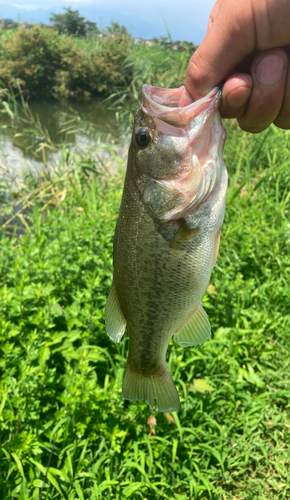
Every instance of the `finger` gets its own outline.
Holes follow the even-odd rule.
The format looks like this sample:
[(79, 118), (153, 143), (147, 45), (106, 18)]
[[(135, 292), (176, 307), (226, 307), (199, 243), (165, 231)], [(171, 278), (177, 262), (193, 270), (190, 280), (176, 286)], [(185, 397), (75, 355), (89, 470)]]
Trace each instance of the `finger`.
[(284, 90), (288, 64), (288, 59), (285, 50), (281, 49), (274, 49), (272, 50), (264, 51), (260, 53), (254, 58), (251, 69), (251, 75), (253, 79), (253, 88), (250, 96), (245, 114), (238, 120), (240, 126), (243, 130), (255, 133), (261, 132), (269, 126), (278, 117), (283, 102)]
[(215, 86), (225, 79), (230, 73), (247, 55), (251, 54), (255, 47), (255, 29), (251, 6), (251, 0), (245, 0), (242, 2), (232, 0), (225, 2), (221, 2), (217, 10), (212, 19), (212, 23), (204, 39), (192, 57), (189, 64), (185, 83), (185, 87), (187, 92), (191, 98), (191, 102), (203, 96), (207, 93)]
[(290, 129), (290, 67), (289, 60), (290, 56), (290, 52), (288, 49), (288, 69), (287, 73), (285, 86), (283, 103), (279, 113), (274, 123), (277, 127), (284, 129)]
[(244, 115), (246, 111), (247, 107), (247, 102), (250, 96), (252, 89), (253, 85), (253, 81), (250, 75), (242, 73), (236, 73), (229, 77), (225, 82), (223, 88), (222, 99), (221, 104), (219, 110), (222, 117), (227, 118), (238, 118)]
[(218, 14), (219, 9), (220, 5), (222, 2), (222, 0), (218, 0), (214, 5), (211, 11), (208, 23), (207, 32), (210, 29), (212, 25)]
[(178, 106), (180, 107), (184, 107), (192, 103), (193, 101), (193, 100), (186, 90), (185, 88), (184, 88), (180, 98)]

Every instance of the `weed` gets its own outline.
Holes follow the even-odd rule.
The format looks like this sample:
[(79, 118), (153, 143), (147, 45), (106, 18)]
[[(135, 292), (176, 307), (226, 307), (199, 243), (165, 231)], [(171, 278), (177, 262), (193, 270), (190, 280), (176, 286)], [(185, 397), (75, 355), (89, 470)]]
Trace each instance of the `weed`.
[(112, 245), (122, 188), (122, 173), (111, 176), (100, 165), (96, 151), (62, 153), (59, 167), (54, 176), (44, 178), (32, 190), (24, 187), (16, 192), (17, 218), (12, 203), (2, 204), (2, 230), (0, 244), (0, 374), (0, 498), (38, 499), (42, 488), (42, 499), (171, 499), (248, 499), (283, 500), (290, 496), (289, 459), (290, 430), (289, 409), (289, 337), (290, 261), (289, 194), (290, 190), (289, 151), (289, 134), (273, 127), (258, 136), (245, 135), (230, 122), (225, 155), (230, 177), (226, 218), (222, 233), (220, 253), (204, 303), (212, 324), (213, 338), (196, 349), (182, 348), (171, 342), (168, 353), (168, 363), (181, 397), (181, 409), (177, 414), (165, 416), (151, 411), (145, 403), (131, 403), (122, 399), (121, 387), (128, 345), (127, 336), (116, 346), (107, 337), (104, 325), (104, 308), (112, 277)]

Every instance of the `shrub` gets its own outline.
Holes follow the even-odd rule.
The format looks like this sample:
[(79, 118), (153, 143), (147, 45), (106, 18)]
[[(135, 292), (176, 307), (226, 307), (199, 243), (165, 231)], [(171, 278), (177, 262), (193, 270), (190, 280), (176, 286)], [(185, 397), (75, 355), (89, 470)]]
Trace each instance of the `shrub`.
[(59, 35), (54, 31), (35, 26), (30, 30), (20, 29), (10, 38), (1, 40), (0, 61), (0, 78), (6, 86), (16, 89), (20, 86), (27, 96), (36, 97), (47, 97), (54, 96), (58, 98), (79, 97), (86, 95), (109, 92), (111, 88), (125, 84), (125, 78), (122, 72), (123, 63), (130, 51), (131, 39), (128, 35), (113, 35), (101, 37), (95, 37), (95, 42), (98, 48), (93, 54), (75, 45), (74, 39), (69, 36)]
[(131, 76), (125, 74), (123, 70), (125, 60), (131, 51), (131, 36), (124, 34), (117, 34), (115, 35), (108, 35), (94, 37), (93, 44), (90, 44), (90, 50), (83, 50), (82, 57), (74, 60), (66, 69), (58, 71), (56, 75), (56, 82), (53, 89), (56, 97), (60, 98), (64, 97), (83, 96), (94, 94), (112, 93), (118, 87), (128, 85)]
[(20, 84), (28, 95), (35, 96), (47, 95), (51, 94), (57, 71), (66, 70), (75, 58), (80, 58), (80, 51), (75, 48), (71, 38), (59, 36), (56, 32), (38, 27), (35, 27), (30, 30), (18, 29), (13, 38), (7, 40), (3, 40), (1, 53), (0, 68), (0, 78), (6, 85), (16, 89)]
[(123, 69), (123, 65), (127, 57), (131, 51), (131, 37), (126, 34), (116, 34), (114, 35), (107, 35), (102, 40), (102, 50), (101, 54), (93, 59), (93, 63), (95, 83), (97, 92), (108, 92), (109, 89), (113, 89), (118, 86), (123, 85), (129, 82), (126, 78), (123, 73), (120, 73), (120, 69)]

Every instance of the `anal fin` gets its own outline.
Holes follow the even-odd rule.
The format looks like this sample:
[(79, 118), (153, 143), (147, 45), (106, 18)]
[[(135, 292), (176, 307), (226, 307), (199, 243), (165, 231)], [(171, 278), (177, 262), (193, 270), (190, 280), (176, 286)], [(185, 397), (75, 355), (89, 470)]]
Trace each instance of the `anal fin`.
[(195, 310), (186, 323), (174, 334), (173, 339), (178, 345), (183, 346), (195, 346), (200, 344), (204, 342), (210, 338), (211, 332), (211, 327), (206, 313), (203, 308), (201, 303)]
[(125, 331), (126, 325), (126, 320), (122, 312), (117, 295), (114, 283), (113, 283), (109, 293), (105, 308), (105, 324), (107, 333), (113, 342), (118, 343), (121, 339)]

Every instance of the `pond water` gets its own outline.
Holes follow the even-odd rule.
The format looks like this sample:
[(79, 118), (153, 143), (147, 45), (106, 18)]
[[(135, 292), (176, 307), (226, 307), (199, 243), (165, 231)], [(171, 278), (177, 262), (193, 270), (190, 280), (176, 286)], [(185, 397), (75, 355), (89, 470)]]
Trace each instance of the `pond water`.
[[(104, 100), (95, 98), (87, 102), (60, 102), (53, 100), (49, 101), (31, 102), (29, 106), (34, 116), (38, 116), (43, 128), (47, 129), (49, 135), (54, 144), (58, 145), (64, 142), (66, 136), (64, 130), (70, 127), (69, 139), (73, 147), (83, 147), (97, 139), (99, 143), (118, 145), (124, 149), (124, 133), (121, 139), (120, 127), (117, 122), (115, 113)], [(30, 167), (38, 170), (43, 168), (43, 159), (41, 151), (36, 155), (35, 147), (29, 127), (22, 126), (15, 137), (16, 131), (11, 126), (11, 121), (9, 115), (1, 113), (0, 118), (0, 167), (18, 175), (24, 168)], [(51, 152), (46, 149), (47, 159), (51, 162), (57, 160), (59, 153)]]

